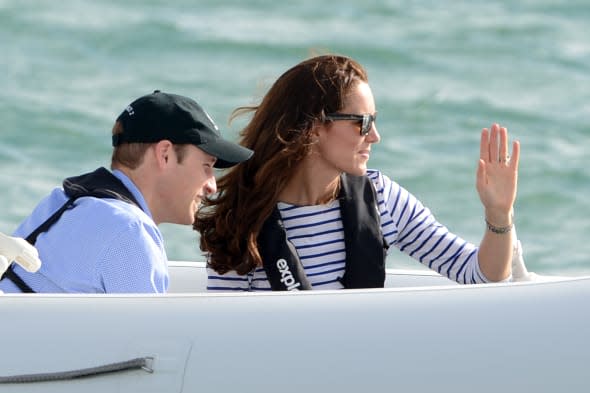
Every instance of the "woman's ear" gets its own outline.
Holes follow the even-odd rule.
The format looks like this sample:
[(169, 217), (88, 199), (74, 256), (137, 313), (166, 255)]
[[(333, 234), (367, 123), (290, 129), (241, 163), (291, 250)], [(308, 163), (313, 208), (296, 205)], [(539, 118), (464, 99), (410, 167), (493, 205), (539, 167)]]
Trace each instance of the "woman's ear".
[(326, 123), (319, 121), (315, 121), (310, 131), (311, 139), (312, 143), (318, 143), (321, 132), (325, 132), (326, 130)]

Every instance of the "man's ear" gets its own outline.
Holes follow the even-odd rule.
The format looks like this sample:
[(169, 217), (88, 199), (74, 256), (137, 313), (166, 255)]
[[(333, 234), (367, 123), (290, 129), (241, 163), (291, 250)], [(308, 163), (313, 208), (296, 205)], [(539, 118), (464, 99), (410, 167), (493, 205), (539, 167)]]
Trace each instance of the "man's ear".
[(175, 159), (175, 152), (173, 148), (173, 144), (167, 140), (162, 140), (154, 145), (155, 160), (159, 168), (163, 168), (167, 166), (171, 162)]

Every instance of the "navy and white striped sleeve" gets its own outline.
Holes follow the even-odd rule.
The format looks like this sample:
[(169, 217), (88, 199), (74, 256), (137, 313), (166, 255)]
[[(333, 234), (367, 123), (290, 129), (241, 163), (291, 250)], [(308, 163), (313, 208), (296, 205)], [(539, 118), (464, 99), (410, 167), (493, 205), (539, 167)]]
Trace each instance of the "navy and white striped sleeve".
[(459, 283), (465, 284), (484, 283), (489, 282), (479, 268), (478, 255), (478, 247), (453, 234), (444, 226), (437, 221), (432, 213), (412, 194), (395, 182), (377, 171), (369, 171), (368, 175), (373, 180), (378, 194), (379, 208), (384, 236), (389, 243), (431, 269)]

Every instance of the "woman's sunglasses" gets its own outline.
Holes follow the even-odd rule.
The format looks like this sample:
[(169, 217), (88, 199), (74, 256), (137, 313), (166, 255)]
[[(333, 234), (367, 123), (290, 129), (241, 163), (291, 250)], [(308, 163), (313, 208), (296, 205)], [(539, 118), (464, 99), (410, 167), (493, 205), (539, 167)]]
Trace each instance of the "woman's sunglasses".
[(328, 121), (351, 120), (357, 121), (361, 123), (360, 135), (364, 136), (368, 135), (372, 127), (372, 123), (376, 121), (377, 114), (364, 114), (360, 115), (356, 114), (331, 113), (324, 116), (324, 119)]

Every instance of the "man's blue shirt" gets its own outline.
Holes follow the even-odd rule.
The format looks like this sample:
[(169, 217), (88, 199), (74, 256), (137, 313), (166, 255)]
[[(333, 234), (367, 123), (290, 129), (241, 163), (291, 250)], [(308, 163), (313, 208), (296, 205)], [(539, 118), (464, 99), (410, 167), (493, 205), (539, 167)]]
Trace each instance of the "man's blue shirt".
[[(35, 292), (133, 293), (165, 293), (168, 287), (168, 272), (167, 259), (162, 236), (140, 191), (127, 176), (120, 171), (114, 169), (113, 174), (126, 186), (140, 204), (141, 209), (134, 205), (115, 199), (102, 199), (90, 197), (79, 198), (75, 203), (75, 207), (66, 211), (56, 223), (46, 232), (40, 234), (35, 245), (38, 249), (42, 265), (37, 273), (29, 273), (17, 266), (13, 269)], [(37, 205), (31, 215), (24, 220), (12, 236), (26, 237), (66, 202), (67, 198), (62, 188), (57, 188)], [(0, 281), (0, 290), (7, 292), (21, 292), (8, 278)]]

